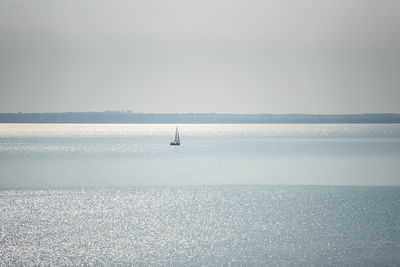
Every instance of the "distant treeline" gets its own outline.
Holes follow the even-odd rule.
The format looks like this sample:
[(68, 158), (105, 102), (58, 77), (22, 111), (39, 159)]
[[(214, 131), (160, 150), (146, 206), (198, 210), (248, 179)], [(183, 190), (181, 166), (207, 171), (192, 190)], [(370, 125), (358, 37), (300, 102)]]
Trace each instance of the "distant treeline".
[(400, 123), (400, 114), (390, 114), (386, 113), (378, 114), (354, 114), (332, 115), (298, 114), (230, 114), (208, 113), (143, 113), (121, 112), (110, 112), (77, 112), (55, 113), (0, 113), (0, 123), (175, 123), (269, 123)]

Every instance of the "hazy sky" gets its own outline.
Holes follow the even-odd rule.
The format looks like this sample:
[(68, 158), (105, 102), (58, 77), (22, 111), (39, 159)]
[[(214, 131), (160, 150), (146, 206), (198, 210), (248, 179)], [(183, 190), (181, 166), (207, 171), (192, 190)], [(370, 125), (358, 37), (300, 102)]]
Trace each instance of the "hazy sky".
[(88, 0), (0, 0), (0, 112), (28, 112), (130, 110), (137, 112), (221, 112), (244, 113), (339, 113), (400, 112), (400, 1), (396, 0), (295, 0), (291, 1), (247, 0), (145, 0), (141, 1), (127, 0), (118, 1)]

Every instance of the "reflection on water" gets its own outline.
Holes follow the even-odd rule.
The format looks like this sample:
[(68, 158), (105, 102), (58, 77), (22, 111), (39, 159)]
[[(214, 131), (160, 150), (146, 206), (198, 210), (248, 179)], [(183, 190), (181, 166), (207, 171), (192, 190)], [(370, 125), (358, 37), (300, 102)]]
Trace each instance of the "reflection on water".
[(0, 124), (0, 266), (39, 265), (160, 265), (175, 266), (198, 265), (315, 266), (400, 266), (400, 187), (331, 186), (336, 185), (400, 185), (400, 125), (178, 125), (181, 136), (181, 147), (169, 146), (174, 136), (175, 125)]
[[(178, 124), (179, 129), (188, 136), (230, 136), (291, 137), (343, 137), (364, 138), (369, 137), (396, 138), (400, 138), (400, 132), (399, 125), (395, 124)], [(175, 125), (169, 124), (0, 124), (0, 138), (15, 137), (66, 137), (70, 138), (77, 137), (117, 137), (140, 136), (173, 136)]]
[(175, 125), (159, 124), (0, 124), (0, 188), (55, 188), (96, 187), (119, 187), (143, 185), (280, 184), (322, 184), (345, 185), (400, 185), (400, 125), (322, 125), (288, 125), (252, 124), (248, 125), (194, 124), (178, 125), (181, 135), (181, 147), (168, 146), (174, 137)]
[(400, 191), (398, 187), (268, 186), (193, 186), (189, 187), (149, 187), (120, 190), (115, 189), (99, 190), (18, 190), (0, 191), (0, 235), (0, 265), (125, 265), (166, 266), (199, 265), (215, 266), (225, 264), (239, 265), (308, 266), (395, 266), (400, 264)]

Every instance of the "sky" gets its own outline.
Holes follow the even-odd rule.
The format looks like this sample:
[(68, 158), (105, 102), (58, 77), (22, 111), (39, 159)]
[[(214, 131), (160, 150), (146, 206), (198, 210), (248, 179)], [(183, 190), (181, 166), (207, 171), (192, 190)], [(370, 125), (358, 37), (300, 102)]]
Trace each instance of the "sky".
[(0, 0), (0, 112), (47, 112), (125, 110), (162, 113), (168, 112), (273, 113), (277, 114), (296, 113), (336, 114), (341, 113), (400, 113), (400, 0), (295, 0), (201, 0), (114, 0)]

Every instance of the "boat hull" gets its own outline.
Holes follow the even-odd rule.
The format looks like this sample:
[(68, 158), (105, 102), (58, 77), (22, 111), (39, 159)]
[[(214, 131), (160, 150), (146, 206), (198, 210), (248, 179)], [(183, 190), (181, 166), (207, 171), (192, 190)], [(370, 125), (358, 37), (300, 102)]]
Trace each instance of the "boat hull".
[(179, 146), (181, 144), (176, 142), (171, 142), (170, 145)]

